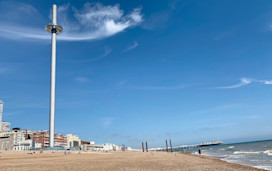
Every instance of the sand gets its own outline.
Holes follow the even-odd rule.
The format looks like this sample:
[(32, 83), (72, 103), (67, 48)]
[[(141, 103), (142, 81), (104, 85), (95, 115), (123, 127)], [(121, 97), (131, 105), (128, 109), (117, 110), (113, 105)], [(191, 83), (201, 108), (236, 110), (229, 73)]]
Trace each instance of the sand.
[(111, 152), (81, 152), (81, 153), (74, 151), (72, 152), (66, 151), (72, 154), (65, 155), (63, 150), (54, 152), (50, 151), (46, 151), (42, 153), (36, 152), (33, 154), (27, 154), (34, 152), (22, 151), (1, 151), (0, 156), (0, 171), (35, 171), (39, 170), (50, 171), (68, 171), (72, 170), (77, 171), (85, 171), (89, 170), (94, 171), (162, 171), (203, 171), (234, 171), (232, 170), (243, 171), (247, 170), (252, 171), (260, 171), (260, 169), (256, 169), (251, 167), (228, 163), (217, 159), (213, 159), (198, 155), (184, 154), (178, 154), (162, 152)]

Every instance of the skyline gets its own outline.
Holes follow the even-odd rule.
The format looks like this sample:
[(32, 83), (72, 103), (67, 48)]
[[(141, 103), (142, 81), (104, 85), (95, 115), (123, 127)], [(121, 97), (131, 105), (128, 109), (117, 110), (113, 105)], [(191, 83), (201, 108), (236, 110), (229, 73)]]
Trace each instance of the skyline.
[(79, 135), (84, 140), (93, 140), (100, 143), (126, 144), (135, 148), (140, 148), (142, 142), (148, 141), (150, 148), (164, 146), (165, 139), (171, 139), (174, 146), (185, 144), (195, 144), (207, 141), (221, 140), (227, 143), (234, 142), (267, 139), (271, 139), (271, 120), (272, 105), (270, 100), (272, 79), (270, 75), (272, 62), (271, 55), (272, 21), (272, 3), (267, 0), (260, 4), (257, 0), (245, 1), (212, 1), (200, 2), (192, 0), (182, 1), (122, 1), (100, 1), (92, 4), (87, 1), (72, 1), (68, 3), (61, 1), (38, 2), (29, 0), (23, 3), (16, 1), (4, 1), (0, 3), (2, 23), (0, 29), (0, 37), (2, 53), (0, 57), (0, 99), (4, 101), (3, 120), (10, 122), (12, 127), (19, 127), (23, 129), (48, 130), (50, 81), (50, 36), (43, 28), (50, 21), (51, 5), (55, 2), (58, 6), (58, 22), (64, 29), (63, 33), (57, 36), (56, 122), (56, 133), (66, 134), (70, 133)]

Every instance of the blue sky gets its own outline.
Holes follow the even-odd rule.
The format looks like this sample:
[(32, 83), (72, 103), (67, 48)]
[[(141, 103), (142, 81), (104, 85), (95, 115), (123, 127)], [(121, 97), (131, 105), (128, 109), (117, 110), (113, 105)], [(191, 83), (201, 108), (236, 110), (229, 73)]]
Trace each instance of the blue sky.
[(37, 130), (49, 130), (49, 112), (51, 37), (44, 29), (45, 25), (51, 22), (51, 7), (54, 2), (58, 5), (58, 23), (64, 27), (63, 33), (57, 37), (56, 127), (56, 132), (64, 134), (70, 133), (79, 135), (82, 140), (91, 140), (101, 143), (111, 142), (119, 145), (124, 144), (137, 148), (141, 146), (141, 141), (148, 141), (150, 147), (163, 147), (165, 140), (171, 138), (173, 145), (191, 144), (220, 139), (226, 143), (252, 140), (271, 139), (272, 85), (272, 13), (272, 2), (268, 0), (210, 0), (202, 1), (192, 0), (172, 1), (168, 0), (100, 1), (36, 1), (32, 0), (20, 1), (4, 1), (0, 2), (0, 41), (1, 49), (0, 62), (0, 97), (4, 102), (4, 120), (10, 122), (12, 127)]

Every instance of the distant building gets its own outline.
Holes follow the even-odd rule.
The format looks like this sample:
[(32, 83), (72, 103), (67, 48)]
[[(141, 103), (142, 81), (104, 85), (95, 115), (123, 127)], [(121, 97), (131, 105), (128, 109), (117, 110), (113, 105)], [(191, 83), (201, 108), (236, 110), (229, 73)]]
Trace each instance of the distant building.
[(0, 150), (13, 150), (13, 146), (14, 134), (13, 132), (3, 132), (1, 133), (0, 134)]
[(0, 100), (0, 132), (5, 132), (10, 131), (10, 123), (2, 121), (3, 107), (3, 102), (4, 101)]
[(0, 100), (0, 120), (2, 123), (2, 119), (3, 107), (3, 102), (4, 101)]
[(32, 139), (33, 135), (36, 131), (24, 129), (24, 130), (19, 129), (21, 128), (13, 128), (12, 131), (14, 133), (13, 150), (32, 150), (30, 149), (35, 148), (35, 143), (33, 143)]
[(84, 151), (118, 151), (122, 149), (118, 146), (114, 144), (110, 143), (103, 144), (101, 145), (95, 144), (95, 142), (93, 141), (81, 141), (81, 149)]
[(0, 132), (6, 132), (10, 131), (10, 123), (6, 122), (2, 122), (4, 121), (0, 122)]
[[(41, 144), (41, 148), (49, 147), (49, 132), (47, 131), (38, 131), (34, 133), (33, 134), (33, 143), (39, 143)], [(54, 139), (55, 147), (67, 147), (67, 138), (63, 135), (59, 134), (55, 134)]]
[(77, 135), (69, 134), (66, 135), (67, 139), (67, 143), (68, 147), (71, 147), (69, 148), (74, 147), (80, 147), (81, 145), (81, 141)]
[(95, 142), (93, 141), (81, 141), (81, 148), (84, 152), (85, 151), (89, 150), (94, 151), (95, 147)]
[(126, 147), (126, 151), (132, 151), (134, 150), (130, 147)]
[(103, 146), (103, 150), (106, 151), (118, 151), (121, 149), (116, 145), (111, 143), (107, 143), (102, 145)]

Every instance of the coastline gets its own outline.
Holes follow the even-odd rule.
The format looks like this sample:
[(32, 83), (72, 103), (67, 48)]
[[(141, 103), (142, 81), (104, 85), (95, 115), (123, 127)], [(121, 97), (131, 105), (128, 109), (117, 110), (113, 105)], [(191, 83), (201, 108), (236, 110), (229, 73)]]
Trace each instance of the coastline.
[(261, 170), (269, 171), (270, 169), (263, 168), (259, 166), (252, 166), (241, 163), (235, 162), (231, 162), (223, 158), (213, 156), (205, 155), (201, 155), (193, 154), (191, 155), (198, 156), (202, 156), (212, 159), (218, 159), (218, 160), (232, 164), (236, 164), (249, 167), (255, 168)]
[(233, 163), (229, 163), (216, 158), (211, 158), (206, 156), (189, 154), (158, 152), (150, 152), (146, 153), (140, 152), (89, 152), (67, 151), (56, 151), (44, 151), (43, 153), (31, 151), (1, 151), (0, 156), (0, 170), (11, 171), (15, 171), (19, 170), (22, 171), (26, 170), (30, 171), (39, 170), (59, 170), (63, 171), (76, 170), (112, 170), (141, 171), (146, 170), (150, 171), (181, 170), (203, 171), (224, 170), (228, 171), (233, 170), (242, 171), (246, 170), (253, 171), (263, 171), (265, 170)]

